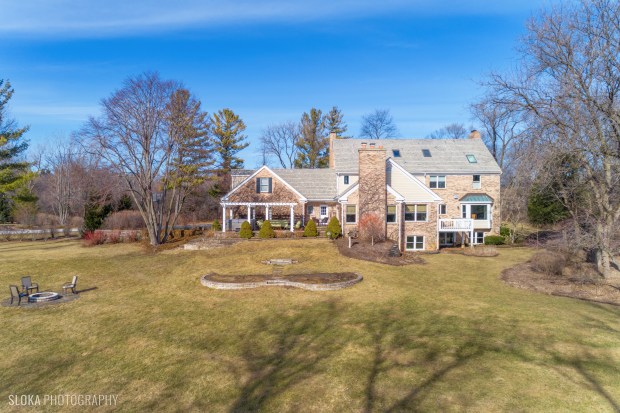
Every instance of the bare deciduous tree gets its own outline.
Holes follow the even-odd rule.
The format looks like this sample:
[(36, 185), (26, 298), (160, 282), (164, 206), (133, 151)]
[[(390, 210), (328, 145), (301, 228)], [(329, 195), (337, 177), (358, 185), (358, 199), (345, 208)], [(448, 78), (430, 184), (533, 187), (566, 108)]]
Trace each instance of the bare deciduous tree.
[(398, 131), (389, 110), (385, 109), (376, 109), (375, 111), (362, 117), (362, 123), (360, 137), (370, 139), (382, 139), (393, 138), (398, 135)]
[(276, 158), (278, 163), (284, 168), (293, 168), (298, 151), (297, 142), (300, 136), (300, 132), (299, 125), (293, 122), (286, 122), (276, 125), (270, 126), (264, 130), (260, 140), (263, 153), (268, 156), (270, 155)]
[(467, 137), (469, 133), (465, 127), (462, 123), (452, 123), (431, 133), (428, 137), (432, 139), (462, 139)]
[(102, 101), (103, 115), (99, 118), (91, 118), (81, 134), (88, 144), (88, 148), (105, 160), (110, 168), (114, 168), (125, 181), (136, 206), (144, 219), (151, 245), (157, 245), (166, 241), (169, 233), (180, 211), (187, 191), (203, 182), (206, 177), (205, 167), (211, 163), (210, 154), (206, 147), (208, 126), (205, 113), (200, 110), (200, 102), (194, 99), (177, 82), (164, 80), (154, 73), (146, 73), (125, 81), (124, 87)]
[(613, 242), (620, 220), (620, 94), (620, 3), (610, 0), (585, 0), (578, 4), (557, 6), (529, 23), (527, 36), (522, 47), (521, 68), (515, 76), (492, 75), (490, 82), (497, 103), (518, 109), (537, 130), (528, 137), (542, 150), (555, 152), (557, 156), (570, 157), (572, 166), (587, 186), (587, 198), (580, 203), (581, 212), (588, 217), (587, 230), (591, 233), (599, 271), (606, 277), (612, 276)]

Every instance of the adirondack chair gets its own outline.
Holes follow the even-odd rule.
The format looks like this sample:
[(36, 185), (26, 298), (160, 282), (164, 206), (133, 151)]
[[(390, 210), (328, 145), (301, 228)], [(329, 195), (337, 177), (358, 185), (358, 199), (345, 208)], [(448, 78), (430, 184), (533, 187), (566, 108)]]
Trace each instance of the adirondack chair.
[(39, 292), (39, 288), (38, 283), (32, 283), (31, 278), (30, 276), (26, 276), (21, 278), (22, 288), (26, 295), (29, 295), (31, 290), (36, 290), (36, 292)]
[(67, 290), (71, 289), (71, 290), (73, 294), (77, 294), (76, 292), (76, 288), (78, 279), (78, 275), (74, 275), (71, 282), (66, 282), (68, 283), (63, 284), (62, 289), (63, 287), (63, 293), (66, 293)]
[(17, 286), (15, 285), (10, 285), (11, 301), (10, 303), (12, 306), (14, 299), (18, 298), (18, 305), (20, 305), (22, 297), (27, 297), (29, 293), (24, 292), (20, 292)]

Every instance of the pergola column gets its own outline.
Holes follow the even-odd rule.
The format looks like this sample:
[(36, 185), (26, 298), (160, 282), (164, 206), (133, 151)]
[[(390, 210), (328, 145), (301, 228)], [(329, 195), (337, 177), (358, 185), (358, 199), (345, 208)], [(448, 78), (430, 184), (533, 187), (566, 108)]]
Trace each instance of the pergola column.
[(270, 208), (268, 203), (265, 207), (265, 220), (269, 220), (270, 218), (269, 216)]
[(248, 223), (252, 224), (251, 223), (251, 218), (250, 213), (251, 215), (251, 204), (247, 204), (247, 219)]
[(294, 232), (294, 207), (292, 204), (290, 207), (290, 231), (293, 232)]
[[(223, 207), (222, 214), (222, 232), (226, 233), (226, 224), (227, 226), (226, 217), (226, 206), (224, 205), (221, 206)], [(232, 210), (231, 211), (232, 213)]]

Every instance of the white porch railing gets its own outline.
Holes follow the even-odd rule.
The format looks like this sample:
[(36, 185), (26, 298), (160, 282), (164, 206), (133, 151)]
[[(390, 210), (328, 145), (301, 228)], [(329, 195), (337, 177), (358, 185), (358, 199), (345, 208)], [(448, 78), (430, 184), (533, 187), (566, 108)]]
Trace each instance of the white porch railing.
[(472, 231), (474, 219), (440, 219), (438, 222), (438, 230), (447, 232), (460, 231)]

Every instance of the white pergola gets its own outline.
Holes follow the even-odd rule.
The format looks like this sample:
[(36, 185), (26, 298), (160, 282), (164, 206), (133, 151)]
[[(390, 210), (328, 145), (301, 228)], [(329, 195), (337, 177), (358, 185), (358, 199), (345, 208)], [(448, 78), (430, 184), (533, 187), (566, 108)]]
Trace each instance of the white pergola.
[[(298, 204), (293, 202), (289, 203), (283, 202), (221, 202), (223, 223), (222, 228), (222, 232), (226, 232), (226, 208), (229, 207), (239, 206), (243, 206), (247, 207), (247, 221), (251, 223), (251, 211), (253, 207), (262, 206), (266, 207), (266, 217), (269, 217), (269, 213), (270, 207), (279, 206), (289, 206), (290, 210), (290, 231), (294, 233), (294, 207)], [(233, 211), (230, 208), (230, 219), (232, 219), (232, 215)]]

